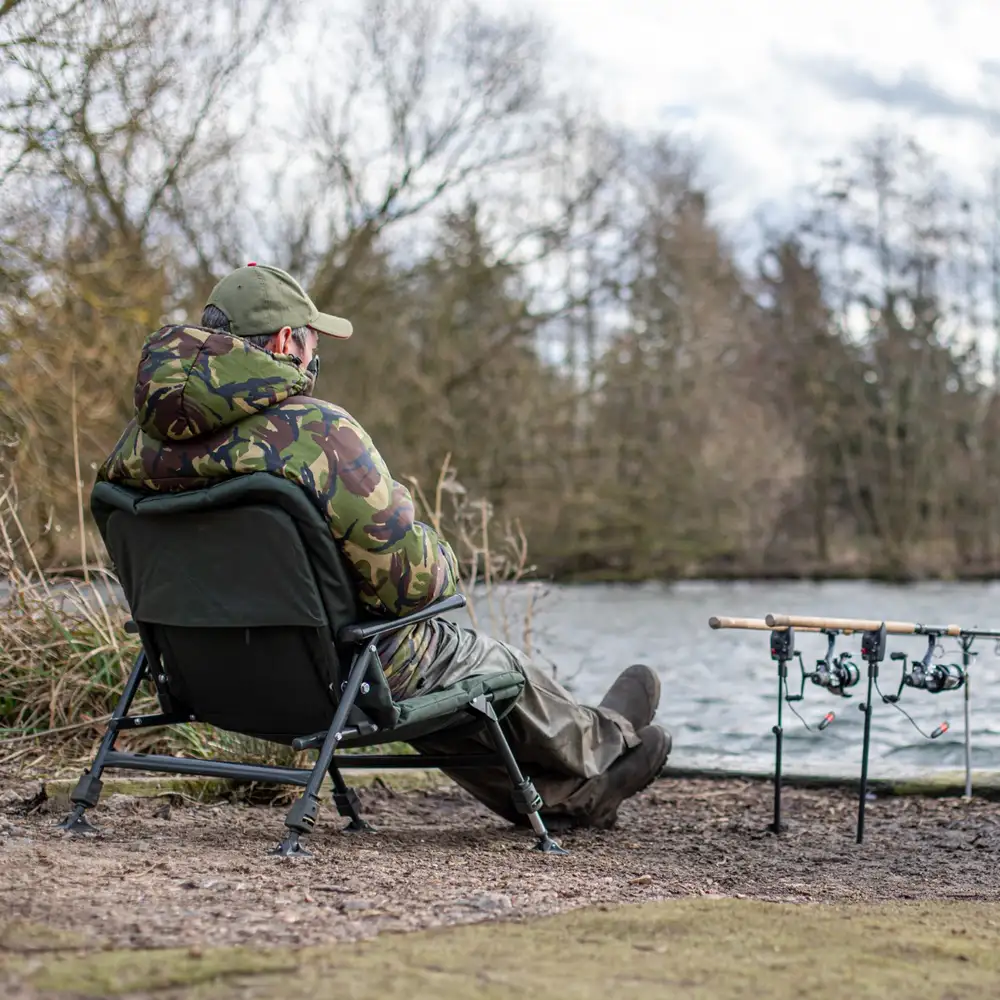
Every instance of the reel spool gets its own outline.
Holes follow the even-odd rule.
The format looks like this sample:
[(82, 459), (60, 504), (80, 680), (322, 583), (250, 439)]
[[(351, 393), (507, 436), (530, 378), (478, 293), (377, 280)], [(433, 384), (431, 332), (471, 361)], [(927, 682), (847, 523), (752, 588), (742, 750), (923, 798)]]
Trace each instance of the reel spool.
[(816, 661), (816, 670), (808, 676), (813, 684), (824, 688), (834, 695), (845, 697), (850, 697), (845, 690), (853, 687), (859, 683), (861, 675), (858, 665), (853, 662), (849, 653), (845, 652), (832, 660), (822, 659)]
[(963, 687), (966, 681), (966, 674), (962, 666), (956, 663), (926, 665), (919, 662), (912, 667), (911, 671), (904, 675), (904, 684), (909, 687), (926, 690), (930, 693), (957, 690)]

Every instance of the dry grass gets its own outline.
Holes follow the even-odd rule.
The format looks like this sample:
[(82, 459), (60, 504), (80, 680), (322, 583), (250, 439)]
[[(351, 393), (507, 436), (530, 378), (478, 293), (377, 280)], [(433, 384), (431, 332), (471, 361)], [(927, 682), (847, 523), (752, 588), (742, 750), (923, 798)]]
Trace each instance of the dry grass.
[[(60, 571), (44, 569), (38, 538), (28, 536), (16, 487), (10, 484), (0, 495), (0, 580), (6, 580), (7, 592), (0, 597), (0, 763), (30, 767), (74, 764), (91, 758), (140, 649), (139, 638), (124, 631), (129, 609), (117, 598), (117, 582), (111, 569), (81, 545), (79, 566)], [(470, 500), (446, 459), (435, 490), (435, 507), (430, 507), (416, 483), (425, 516), (454, 540), (463, 570), (462, 588), (468, 597), (470, 617), (478, 625), (475, 591), (482, 595), (493, 623), (499, 622), (504, 638), (511, 639), (512, 617), (508, 609), (509, 584), (520, 582), (531, 572), (524, 535), (518, 526), (505, 525), (491, 537), (493, 511), (486, 502)], [(119, 738), (131, 748), (290, 766), (306, 766), (311, 754), (198, 724), (131, 732)], [(521, 614), (520, 642), (530, 652), (536, 594), (532, 591)], [(152, 685), (146, 685), (133, 704), (132, 712), (156, 711), (157, 705)], [(84, 525), (84, 496), (81, 480), (77, 477), (78, 524)], [(393, 744), (391, 752), (404, 752), (409, 748)]]
[[(518, 644), (529, 654), (535, 653), (535, 609), (547, 592), (541, 583), (531, 579), (536, 567), (528, 562), (528, 543), (522, 524), (517, 518), (497, 523), (494, 507), (487, 499), (473, 497), (459, 480), (449, 453), (442, 462), (431, 503), (417, 478), (409, 477), (420, 516), (434, 527), (437, 532), (451, 541), (460, 565), (460, 591), (467, 598), (467, 610), (473, 627), (486, 629), (506, 642)], [(518, 584), (526, 600), (524, 607), (515, 612), (510, 598)], [(488, 622), (481, 617), (479, 600), (485, 603)]]
[[(0, 763), (30, 767), (76, 763), (91, 758), (141, 647), (138, 637), (124, 632), (129, 610), (116, 598), (117, 581), (109, 568), (100, 562), (63, 572), (45, 571), (36, 553), (37, 540), (29, 538), (19, 513), (17, 490), (13, 486), (0, 493), (0, 577), (7, 582), (7, 591), (0, 603)], [(206, 725), (183, 725), (124, 734), (119, 740), (131, 748), (175, 752), (198, 757), (219, 757), (286, 766), (302, 765), (309, 754), (295, 754), (290, 748), (221, 731)], [(139, 693), (131, 709), (134, 714), (158, 709), (151, 684)], [(83, 492), (77, 497), (82, 522)]]
[[(72, 576), (43, 572), (18, 514), (17, 493), (12, 486), (0, 494), (0, 572), (8, 587), (0, 608), (0, 763), (57, 753), (70, 758), (86, 753), (98, 737), (116, 702), (139, 649), (138, 639), (124, 632), (126, 611), (107, 597), (115, 582), (107, 570), (99, 566), (89, 572), (93, 580), (87, 585)], [(140, 706), (151, 707), (150, 696), (144, 696)]]

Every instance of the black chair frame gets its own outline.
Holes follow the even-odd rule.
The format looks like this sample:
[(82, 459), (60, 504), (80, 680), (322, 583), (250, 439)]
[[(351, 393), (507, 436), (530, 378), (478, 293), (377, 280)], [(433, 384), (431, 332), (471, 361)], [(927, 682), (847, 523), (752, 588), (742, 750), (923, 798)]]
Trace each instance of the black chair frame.
[[(85, 814), (100, 801), (103, 773), (109, 769), (179, 774), (300, 787), (304, 788), (285, 816), (286, 837), (271, 853), (284, 857), (309, 857), (300, 839), (313, 832), (317, 823), (323, 779), (328, 772), (333, 786), (333, 800), (339, 814), (350, 819), (344, 831), (361, 832), (373, 829), (360, 815), (360, 799), (345, 781), (339, 768), (378, 769), (476, 769), (486, 766), (504, 766), (511, 780), (513, 803), (518, 813), (526, 817), (537, 838), (535, 849), (547, 853), (566, 853), (550, 836), (539, 811), (544, 804), (530, 779), (521, 772), (489, 693), (472, 698), (465, 706), (461, 730), (486, 730), (494, 752), (455, 755), (351, 753), (338, 752), (344, 742), (388, 743), (395, 740), (392, 727), (379, 730), (358, 704), (358, 697), (367, 693), (370, 669), (381, 675), (382, 666), (375, 641), (382, 635), (465, 606), (465, 596), (454, 595), (398, 619), (349, 624), (336, 632), (336, 648), (348, 652), (349, 664), (329, 727), (322, 731), (303, 734), (289, 741), (294, 751), (317, 750), (317, 757), (312, 768), (284, 767), (123, 751), (114, 748), (120, 732), (200, 721), (196, 713), (177, 705), (167, 685), (167, 678), (152, 666), (148, 636), (141, 623), (131, 619), (125, 624), (128, 632), (140, 635), (142, 646), (90, 767), (83, 773), (69, 797), (73, 808), (59, 827), (74, 834), (97, 833)], [(129, 711), (142, 682), (148, 680), (155, 686), (161, 711), (155, 714), (129, 715)]]

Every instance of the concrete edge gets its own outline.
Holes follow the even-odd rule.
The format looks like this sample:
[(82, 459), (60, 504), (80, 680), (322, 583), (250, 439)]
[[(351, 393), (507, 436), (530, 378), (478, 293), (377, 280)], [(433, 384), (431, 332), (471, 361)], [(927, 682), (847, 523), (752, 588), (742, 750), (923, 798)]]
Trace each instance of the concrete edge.
[[(140, 775), (133, 777), (103, 777), (102, 799), (115, 794), (137, 797), (168, 797), (173, 794), (198, 803), (219, 802), (241, 797), (249, 786), (283, 788), (293, 792), (297, 791), (295, 786), (269, 786), (262, 783), (237, 782), (226, 779), (192, 776), (164, 775)], [(343, 772), (348, 779), (348, 784), (356, 788), (370, 787), (378, 781), (384, 786), (398, 792), (441, 787), (451, 782), (442, 772), (428, 769), (367, 770), (361, 769), (353, 771), (345, 768)], [(40, 779), (39, 783), (46, 800), (57, 807), (69, 808), (69, 795), (79, 779), (75, 778)], [(321, 788), (324, 798), (332, 796), (332, 783), (327, 775)]]
[[(138, 775), (134, 777), (104, 777), (103, 796), (118, 794), (137, 797), (167, 796), (174, 794), (199, 803), (220, 802), (240, 797), (248, 784), (222, 779), (190, 776)], [(965, 791), (965, 774), (957, 771), (906, 779), (870, 778), (869, 787), (877, 793), (901, 796), (962, 797)], [(343, 770), (351, 786), (363, 788), (372, 786), (376, 781), (396, 792), (445, 787), (452, 783), (442, 772), (432, 769)], [(771, 772), (668, 766), (660, 772), (659, 779), (773, 782)], [(782, 786), (790, 788), (838, 788), (858, 791), (859, 779), (855, 777), (790, 773), (782, 776)], [(1000, 771), (974, 771), (972, 777), (972, 797), (1000, 802)], [(77, 782), (75, 778), (40, 779), (47, 800), (58, 806), (68, 807), (70, 793)], [(331, 795), (332, 787), (328, 776), (323, 785), (324, 798)]]
[[(965, 793), (965, 771), (955, 771), (907, 778), (869, 778), (868, 785), (871, 790), (884, 794), (935, 797), (963, 797)], [(773, 782), (773, 772), (673, 767), (668, 765), (660, 772), (659, 779), (737, 780)], [(782, 786), (792, 788), (839, 788), (859, 791), (860, 777), (787, 773), (782, 775)], [(1000, 802), (1000, 771), (972, 771), (972, 797)]]

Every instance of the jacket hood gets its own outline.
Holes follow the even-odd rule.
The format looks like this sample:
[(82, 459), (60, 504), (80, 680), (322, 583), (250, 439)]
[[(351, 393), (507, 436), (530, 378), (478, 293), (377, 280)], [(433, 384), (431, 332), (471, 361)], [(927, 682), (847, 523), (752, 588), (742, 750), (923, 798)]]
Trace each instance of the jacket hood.
[(277, 404), (293, 395), (306, 394), (312, 389), (313, 378), (295, 357), (270, 353), (229, 334), (188, 326), (168, 326), (160, 329), (146, 340), (138, 367), (134, 396), (135, 418), (140, 429), (152, 438), (163, 441), (188, 441), (209, 434)]

